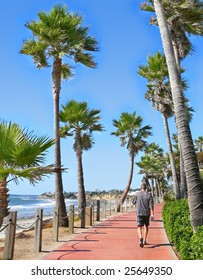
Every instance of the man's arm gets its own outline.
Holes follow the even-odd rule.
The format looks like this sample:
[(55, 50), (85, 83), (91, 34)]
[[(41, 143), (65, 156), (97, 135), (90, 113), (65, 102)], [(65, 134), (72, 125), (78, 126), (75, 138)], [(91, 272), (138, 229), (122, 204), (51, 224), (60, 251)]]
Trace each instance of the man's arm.
[(135, 205), (137, 202), (137, 198), (136, 194), (133, 198), (132, 203)]
[(154, 201), (152, 195), (150, 195), (150, 204), (149, 202), (150, 210), (151, 218), (153, 221), (154, 217)]

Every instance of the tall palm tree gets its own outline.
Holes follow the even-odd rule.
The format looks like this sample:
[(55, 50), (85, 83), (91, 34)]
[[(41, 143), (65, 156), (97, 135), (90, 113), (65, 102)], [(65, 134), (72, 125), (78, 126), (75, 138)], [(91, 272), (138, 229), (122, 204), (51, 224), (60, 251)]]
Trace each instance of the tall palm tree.
[(22, 128), (17, 124), (9, 122), (1, 122), (0, 125), (0, 228), (3, 220), (9, 213), (8, 205), (9, 201), (9, 196), (7, 187), (9, 182), (13, 181), (17, 184), (19, 179), (27, 179), (33, 184), (43, 179), (44, 176), (55, 171), (54, 165), (42, 166), (45, 160), (45, 156), (48, 148), (49, 148), (53, 145), (53, 141), (46, 136), (36, 136), (34, 133)]
[(60, 121), (64, 123), (64, 126), (61, 126), (61, 137), (68, 137), (72, 136), (74, 139), (73, 148), (76, 154), (78, 165), (78, 207), (81, 213), (81, 227), (85, 227), (84, 218), (86, 202), (85, 192), (85, 188), (83, 170), (82, 157), (83, 151), (86, 151), (92, 148), (93, 144), (94, 144), (93, 139), (93, 132), (100, 132), (104, 130), (103, 126), (99, 122), (101, 118), (100, 115), (100, 110), (90, 109), (89, 110), (87, 102), (78, 102), (74, 100), (70, 100), (66, 105), (62, 106), (62, 110), (60, 112)]
[(167, 64), (172, 94), (177, 127), (179, 135), (181, 148), (186, 176), (188, 189), (188, 201), (190, 212), (190, 218), (192, 226), (194, 231), (196, 231), (198, 226), (203, 225), (203, 186), (201, 180), (195, 151), (188, 120), (187, 116), (185, 112), (185, 104), (182, 90), (180, 73), (176, 61), (170, 33), (165, 15), (164, 8), (161, 0), (154, 0), (153, 2), (157, 18), (159, 28)]
[(174, 112), (173, 113), (172, 99), (170, 87), (168, 80), (168, 72), (166, 63), (164, 55), (163, 56), (160, 52), (156, 52), (154, 56), (148, 56), (148, 63), (144, 66), (140, 64), (138, 74), (147, 79), (149, 83), (147, 84), (148, 90), (146, 94), (145, 93), (145, 98), (151, 102), (153, 107), (161, 113), (162, 115), (164, 126), (164, 130), (166, 137), (167, 144), (170, 161), (171, 168), (173, 181), (174, 191), (176, 199), (180, 199), (181, 196), (180, 191), (180, 187), (178, 182), (177, 173), (176, 167), (174, 159), (172, 146), (168, 122), (169, 117), (173, 116)]
[(70, 63), (72, 62), (77, 64), (80, 63), (91, 68), (95, 68), (96, 65), (90, 52), (94, 52), (98, 49), (96, 40), (92, 37), (88, 35), (89, 31), (88, 27), (83, 26), (83, 17), (77, 14), (67, 12), (65, 7), (58, 5), (52, 9), (50, 13), (40, 12), (38, 13), (39, 21), (31, 21), (26, 24), (26, 27), (32, 32), (33, 38), (24, 41), (20, 53), (32, 56), (37, 68), (49, 67), (52, 63), (52, 87), (54, 106), (54, 127), (55, 149), (55, 164), (58, 169), (55, 178), (55, 194), (56, 206), (60, 208), (60, 222), (63, 226), (68, 224), (68, 220), (63, 218), (67, 216), (63, 192), (63, 187), (61, 169), (61, 157), (60, 138), (59, 115), (59, 104), (61, 84), (61, 80), (69, 78), (74, 75)]
[(123, 192), (118, 202), (117, 211), (120, 211), (120, 204), (124, 202), (130, 188), (133, 176), (134, 166), (134, 159), (137, 154), (146, 147), (147, 143), (145, 139), (149, 137), (151, 134), (151, 126), (147, 125), (146, 126), (142, 126), (143, 121), (142, 117), (136, 115), (136, 112), (130, 113), (125, 112), (123, 113), (122, 113), (119, 120), (113, 120), (113, 124), (116, 129), (116, 131), (111, 133), (113, 135), (119, 137), (119, 138), (121, 142), (121, 146), (124, 147), (126, 146), (129, 152), (130, 159), (131, 163), (129, 178), (126, 187)]

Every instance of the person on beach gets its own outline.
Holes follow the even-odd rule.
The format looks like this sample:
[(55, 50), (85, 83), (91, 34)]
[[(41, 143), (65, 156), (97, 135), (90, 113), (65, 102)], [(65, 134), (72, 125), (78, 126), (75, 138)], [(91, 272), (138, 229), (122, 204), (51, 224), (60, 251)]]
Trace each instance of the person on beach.
[(139, 246), (142, 247), (147, 244), (147, 238), (149, 230), (150, 219), (150, 217), (152, 221), (154, 218), (154, 202), (151, 193), (147, 192), (147, 187), (146, 183), (142, 183), (140, 191), (136, 193), (132, 203), (136, 205), (137, 226), (137, 227), (139, 238)]

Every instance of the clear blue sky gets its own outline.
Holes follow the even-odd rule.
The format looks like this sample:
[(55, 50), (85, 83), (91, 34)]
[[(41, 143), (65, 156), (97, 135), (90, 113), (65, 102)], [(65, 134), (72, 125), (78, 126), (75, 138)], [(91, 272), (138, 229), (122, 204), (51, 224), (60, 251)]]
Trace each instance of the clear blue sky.
[[(158, 28), (149, 25), (149, 14), (140, 10), (139, 6), (142, 1), (132, 0), (96, 0), (44, 1), (39, 0), (31, 1), (20, 1), (2, 1), (1, 6), (0, 28), (1, 85), (0, 119), (15, 122), (36, 132), (36, 134), (53, 136), (53, 106), (51, 82), (51, 68), (39, 70), (35, 68), (31, 58), (18, 54), (23, 40), (29, 38), (31, 34), (23, 25), (30, 20), (37, 20), (37, 13), (43, 10), (49, 12), (54, 5), (59, 3), (67, 5), (69, 11), (78, 12), (83, 15), (85, 24), (90, 26), (90, 32), (98, 41), (100, 50), (95, 55), (95, 59), (98, 64), (97, 68), (93, 70), (79, 65), (75, 70), (75, 79), (62, 84), (60, 104), (65, 104), (68, 100), (87, 101), (90, 108), (101, 109), (102, 122), (106, 130), (104, 133), (98, 133), (94, 135), (95, 144), (92, 150), (84, 153), (84, 173), (86, 190), (124, 188), (128, 179), (130, 162), (127, 149), (121, 147), (118, 138), (110, 135), (113, 130), (112, 120), (119, 118), (122, 112), (131, 112), (136, 111), (138, 115), (143, 116), (143, 125), (151, 125), (153, 129), (153, 136), (149, 138), (149, 142), (156, 141), (166, 152), (166, 144), (161, 115), (152, 108), (148, 101), (143, 98), (146, 91), (146, 81), (137, 74), (139, 64), (145, 64), (149, 54), (153, 55), (157, 51), (163, 51)], [(194, 54), (182, 63), (187, 70), (185, 75), (190, 86), (187, 95), (195, 112), (191, 125), (192, 134), (194, 139), (203, 134), (202, 119), (202, 111), (203, 97), (202, 86), (203, 60), (202, 38), (191, 38), (195, 49)], [(69, 169), (63, 176), (64, 191), (77, 191), (77, 167), (75, 155), (72, 149), (72, 139), (62, 141), (62, 164)], [(39, 194), (46, 191), (54, 192), (54, 176), (52, 175), (34, 187), (30, 185), (28, 181), (21, 182), (18, 186), (12, 183), (8, 186), (11, 193)], [(132, 187), (139, 187), (141, 179), (136, 165)], [(54, 163), (53, 149), (49, 150), (46, 164)], [(173, 118), (170, 123), (172, 133), (176, 132)], [(135, 161), (139, 161), (141, 152)]]

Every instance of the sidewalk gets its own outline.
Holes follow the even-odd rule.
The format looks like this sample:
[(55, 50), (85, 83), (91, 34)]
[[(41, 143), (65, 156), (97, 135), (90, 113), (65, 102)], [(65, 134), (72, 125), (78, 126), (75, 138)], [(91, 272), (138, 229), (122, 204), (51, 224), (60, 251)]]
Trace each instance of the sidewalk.
[(41, 259), (46, 260), (176, 260), (178, 259), (173, 250), (167, 238), (163, 225), (161, 214), (163, 204), (157, 204), (155, 207), (155, 220), (151, 222), (149, 230), (148, 240), (146, 241), (149, 243), (142, 248), (139, 247), (139, 241), (136, 224), (135, 215), (135, 209), (133, 212), (121, 213), (111, 217), (104, 221), (98, 223), (79, 234), (76, 234), (74, 239), (64, 243), (60, 246), (47, 254)]

